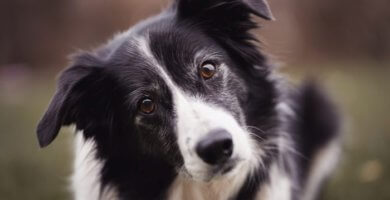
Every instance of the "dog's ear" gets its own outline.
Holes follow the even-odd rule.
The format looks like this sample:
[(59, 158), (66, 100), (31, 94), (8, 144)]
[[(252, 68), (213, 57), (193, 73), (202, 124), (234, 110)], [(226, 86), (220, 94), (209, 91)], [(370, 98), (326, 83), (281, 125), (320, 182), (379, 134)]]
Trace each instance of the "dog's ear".
[(252, 14), (259, 16), (265, 19), (273, 19), (272, 15), (266, 0), (176, 0), (172, 8), (175, 12), (179, 23), (200, 28), (205, 33), (217, 41), (230, 55), (234, 59), (238, 60), (242, 67), (239, 69), (244, 69), (250, 74), (254, 74), (262, 76), (267, 70), (268, 66), (266, 57), (258, 51), (255, 41), (257, 41), (256, 37), (249, 31), (257, 27), (257, 23), (251, 17)]
[[(271, 11), (269, 6), (266, 0), (176, 0), (175, 5), (179, 11), (179, 15), (184, 16), (197, 16), (212, 15), (209, 17), (221, 17), (225, 17), (229, 19), (233, 16), (239, 18), (245, 17), (246, 14), (254, 14), (267, 20), (273, 20), (274, 18)], [(212, 18), (208, 20), (213, 20)]]
[(56, 137), (60, 129), (64, 125), (68, 125), (76, 122), (81, 112), (78, 107), (81, 100), (85, 94), (85, 92), (91, 88), (94, 81), (88, 80), (86, 79), (93, 79), (93, 76), (97, 75), (100, 67), (89, 66), (91, 60), (89, 55), (84, 54), (76, 57), (74, 62), (71, 67), (68, 68), (63, 71), (60, 76), (57, 85), (57, 89), (48, 107), (46, 112), (40, 121), (37, 127), (37, 135), (40, 146), (44, 147), (50, 144)]

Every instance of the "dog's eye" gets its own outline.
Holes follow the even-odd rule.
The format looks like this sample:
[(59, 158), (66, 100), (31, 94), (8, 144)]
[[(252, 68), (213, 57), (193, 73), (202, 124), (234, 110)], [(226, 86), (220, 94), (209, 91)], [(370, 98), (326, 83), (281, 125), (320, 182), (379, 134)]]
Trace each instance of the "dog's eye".
[(147, 114), (152, 114), (150, 113), (154, 112), (156, 106), (153, 100), (147, 97), (143, 99), (142, 99), (140, 103), (139, 109), (142, 113)]
[(200, 69), (200, 75), (203, 76), (201, 77), (205, 79), (209, 79), (211, 78), (215, 75), (216, 71), (216, 67), (213, 63), (209, 62), (204, 62), (206, 63), (203, 63)]

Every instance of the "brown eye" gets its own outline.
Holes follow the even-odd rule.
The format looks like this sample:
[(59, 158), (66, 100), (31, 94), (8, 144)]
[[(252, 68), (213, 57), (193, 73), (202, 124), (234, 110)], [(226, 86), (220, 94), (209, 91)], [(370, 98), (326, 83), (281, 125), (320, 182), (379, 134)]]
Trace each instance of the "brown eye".
[(207, 62), (203, 64), (202, 65), (200, 69), (200, 75), (205, 79), (209, 79), (213, 77), (216, 72), (216, 67), (213, 63)]
[(144, 98), (141, 102), (139, 107), (140, 111), (146, 114), (150, 114), (154, 111), (156, 106), (155, 105), (155, 104), (152, 99), (148, 98)]

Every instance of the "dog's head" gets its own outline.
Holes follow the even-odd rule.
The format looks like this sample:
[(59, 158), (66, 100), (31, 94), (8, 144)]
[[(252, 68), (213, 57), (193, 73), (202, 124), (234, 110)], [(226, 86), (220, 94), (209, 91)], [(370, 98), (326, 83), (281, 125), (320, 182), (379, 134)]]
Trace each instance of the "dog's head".
[[(75, 124), (78, 130), (82, 130), (85, 138), (95, 141), (98, 159), (115, 164), (116, 168), (125, 170), (138, 162), (164, 163), (180, 174), (186, 174), (195, 179), (207, 181), (245, 167), (254, 169), (261, 161), (261, 156), (265, 151), (261, 146), (262, 137), (265, 141), (268, 136), (261, 133), (272, 127), (275, 97), (274, 86), (267, 77), (269, 70), (262, 55), (253, 44), (254, 37), (248, 32), (257, 26), (250, 18), (252, 14), (268, 19), (272, 18), (267, 3), (263, 0), (177, 0), (170, 9), (137, 25), (128, 31), (119, 35), (106, 45), (90, 53), (81, 53), (73, 59), (72, 66), (66, 69), (59, 78), (57, 90), (46, 112), (38, 126), (38, 139), (42, 147), (49, 145), (54, 140), (62, 125)], [(251, 126), (256, 126), (255, 130), (250, 130)]]

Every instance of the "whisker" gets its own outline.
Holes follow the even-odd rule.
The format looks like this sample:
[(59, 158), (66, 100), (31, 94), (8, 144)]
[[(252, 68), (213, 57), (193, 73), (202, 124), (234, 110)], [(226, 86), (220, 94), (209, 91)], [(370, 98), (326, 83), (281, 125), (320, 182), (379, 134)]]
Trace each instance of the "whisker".
[(265, 139), (258, 135), (254, 133), (250, 132), (249, 133), (250, 135), (254, 137), (259, 139), (260, 141), (264, 141)]
[(246, 128), (251, 129), (258, 131), (259, 131), (264, 134), (266, 134), (266, 131), (263, 130), (257, 127), (253, 126), (245, 126)]
[[(280, 150), (280, 148), (282, 148), (286, 151), (303, 158), (306, 159), (307, 159), (304, 155), (295, 148), (291, 142), (288, 142), (286, 138), (273, 138), (274, 139), (269, 139), (269, 140), (261, 144), (263, 149), (271, 151), (274, 150)], [(279, 140), (281, 139), (283, 142), (281, 143), (280, 141), (276, 141), (274, 140)], [(280, 145), (275, 145), (278, 144)]]

